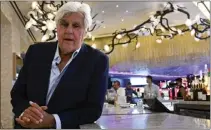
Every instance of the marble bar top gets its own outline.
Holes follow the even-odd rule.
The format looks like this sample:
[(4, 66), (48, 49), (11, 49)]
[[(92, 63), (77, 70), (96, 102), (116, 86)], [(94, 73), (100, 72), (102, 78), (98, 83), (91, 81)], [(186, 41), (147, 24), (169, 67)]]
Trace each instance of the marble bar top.
[(182, 104), (195, 104), (206, 105), (210, 105), (210, 101), (191, 101), (177, 100), (165, 100), (157, 99), (161, 102), (172, 102), (173, 104), (177, 103)]
[(123, 129), (121, 128), (128, 129), (133, 129), (160, 130), (180, 130), (189, 129), (193, 130), (210, 129), (210, 120), (197, 118), (173, 114), (165, 113), (151, 113), (153, 114), (149, 114), (129, 115), (118, 115), (102, 116), (94, 123), (93, 124), (81, 125), (81, 129), (97, 129), (101, 128), (102, 129), (118, 129), (116, 128)]

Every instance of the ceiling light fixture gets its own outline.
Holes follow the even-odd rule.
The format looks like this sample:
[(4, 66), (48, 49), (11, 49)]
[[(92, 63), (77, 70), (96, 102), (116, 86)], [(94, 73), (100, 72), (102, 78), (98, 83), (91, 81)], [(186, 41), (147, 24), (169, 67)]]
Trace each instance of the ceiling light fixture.
[[(149, 19), (129, 30), (123, 29), (119, 31), (118, 30), (113, 33), (112, 43), (107, 45), (107, 46), (112, 47), (108, 49), (110, 50), (104, 53), (109, 54), (113, 52), (116, 46), (120, 45), (133, 43), (132, 41), (136, 42), (136, 46), (138, 46), (138, 37), (141, 36), (147, 36), (155, 34), (158, 38), (159, 37), (156, 41), (158, 43), (162, 43), (162, 40), (167, 39), (172, 39), (177, 35), (182, 35), (186, 32), (191, 32), (191, 35), (193, 35), (196, 41), (203, 40), (210, 38), (210, 21), (207, 19), (201, 18), (198, 14), (193, 21), (190, 17), (189, 11), (188, 13), (186, 9), (187, 8), (178, 5), (174, 5), (170, 2), (167, 2), (164, 9), (158, 11), (157, 10), (155, 14), (150, 16)], [(178, 12), (186, 16), (188, 18), (187, 19), (184, 24), (187, 25), (182, 28), (170, 27), (169, 23), (170, 19), (168, 19), (165, 17), (167, 14), (174, 13), (174, 12)], [(116, 40), (118, 35), (122, 35), (126, 39), (128, 39), (126, 41)], [(205, 6), (207, 5), (205, 4), (201, 4)], [(145, 27), (147, 26), (146, 25), (152, 25), (150, 26)]]
[[(25, 26), (26, 29), (33, 28), (35, 31), (40, 30), (43, 36), (41, 39), (41, 41), (45, 42), (46, 41), (57, 40), (56, 31), (56, 24), (54, 20), (56, 15), (59, 8), (67, 2), (61, 1), (62, 2), (54, 1), (40, 1), (36, 2), (32, 2), (31, 8), (32, 6), (32, 10), (28, 12), (27, 17), (25, 15), (24, 17), (27, 22)], [(104, 21), (94, 20), (93, 21), (92, 25), (88, 30), (88, 32), (92, 32), (94, 30), (98, 29)], [(93, 19), (99, 14), (95, 14), (92, 18)]]
[(140, 47), (140, 43), (139, 41), (136, 45), (136, 49)]
[(118, 36), (115, 38), (120, 39), (122, 38), (122, 35), (120, 34), (118, 35), (116, 35)]
[(108, 45), (105, 45), (104, 48), (105, 51), (108, 52), (109, 52), (110, 49)]
[(162, 44), (162, 39), (157, 39), (156, 42), (160, 44), (161, 42)]

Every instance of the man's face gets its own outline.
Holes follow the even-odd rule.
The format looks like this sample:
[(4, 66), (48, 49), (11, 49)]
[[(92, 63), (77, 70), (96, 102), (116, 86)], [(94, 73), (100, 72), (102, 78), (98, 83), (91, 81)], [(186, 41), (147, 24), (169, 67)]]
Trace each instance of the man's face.
[(131, 87), (131, 85), (127, 85), (127, 88), (130, 89)]
[(67, 14), (58, 22), (57, 27), (57, 35), (60, 49), (61, 49), (62, 54), (68, 54), (73, 52), (80, 48), (83, 42), (84, 37), (86, 32), (85, 30), (84, 21), (84, 15), (81, 13), (74, 12), (74, 13)]
[(119, 84), (116, 82), (115, 81), (113, 87), (114, 85), (114, 89), (118, 89), (119, 88)]
[(176, 81), (176, 83), (179, 87), (182, 83), (180, 81)]
[(147, 78), (146, 81), (147, 83), (151, 83), (151, 79)]

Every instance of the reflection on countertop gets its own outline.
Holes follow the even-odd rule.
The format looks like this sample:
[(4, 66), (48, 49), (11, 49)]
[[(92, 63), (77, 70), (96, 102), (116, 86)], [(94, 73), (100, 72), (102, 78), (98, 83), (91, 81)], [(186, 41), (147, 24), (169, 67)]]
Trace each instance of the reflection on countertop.
[(183, 129), (209, 129), (210, 127), (210, 120), (196, 118), (178, 115), (166, 113), (157, 113), (153, 114), (149, 114), (131, 115), (117, 115), (105, 116), (101, 116), (99, 120), (97, 122), (98, 125), (106, 129), (119, 128), (138, 129), (154, 129), (158, 130), (158, 129), (162, 130), (169, 129), (178, 129), (176, 130)]
[(144, 109), (139, 109), (135, 106), (123, 108), (119, 106), (114, 107), (116, 106), (113, 105), (108, 104), (104, 105), (104, 106), (102, 114), (102, 115), (106, 116), (104, 115), (129, 115), (144, 114), (148, 114), (152, 113), (152, 111)]
[(204, 119), (185, 116), (167, 113), (156, 113), (145, 109), (141, 110), (136, 107), (132, 107), (126, 108), (116, 107), (112, 105), (106, 104), (108, 105), (104, 105), (103, 111), (101, 116), (95, 123), (91, 124), (81, 125), (82, 130), (83, 129), (100, 129), (98, 128), (105, 129), (113, 129), (119, 128), (134, 129), (146, 129), (167, 130), (179, 130), (190, 129), (195, 130), (206, 129), (210, 129), (210, 120)]

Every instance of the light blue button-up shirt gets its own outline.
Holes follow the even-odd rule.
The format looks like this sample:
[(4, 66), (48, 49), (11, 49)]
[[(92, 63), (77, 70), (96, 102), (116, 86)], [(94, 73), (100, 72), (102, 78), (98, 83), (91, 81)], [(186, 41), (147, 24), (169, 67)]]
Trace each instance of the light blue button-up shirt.
[[(61, 58), (59, 54), (59, 47), (57, 44), (57, 47), (54, 58), (52, 62), (52, 66), (51, 71), (49, 84), (47, 96), (45, 97), (47, 97), (46, 104), (47, 105), (52, 95), (60, 80), (60, 78), (64, 75), (62, 74), (66, 72), (65, 71), (68, 66), (71, 62), (77, 55), (79, 52), (81, 48), (80, 48), (73, 53), (71, 58), (69, 60), (65, 66), (62, 70), (61, 73), (57, 65), (61, 62)], [(61, 129), (61, 121), (58, 115), (59, 114), (53, 114), (54, 117), (56, 122), (56, 129)]]

